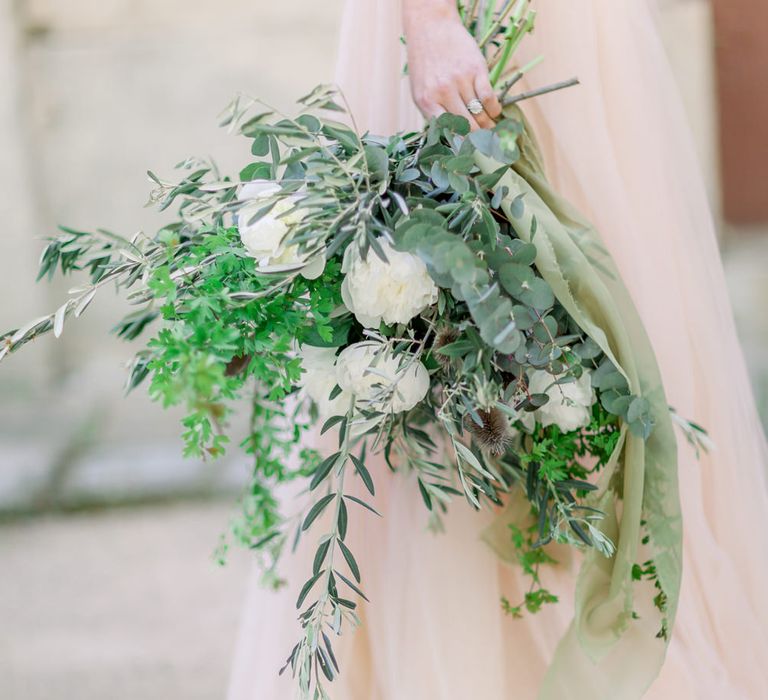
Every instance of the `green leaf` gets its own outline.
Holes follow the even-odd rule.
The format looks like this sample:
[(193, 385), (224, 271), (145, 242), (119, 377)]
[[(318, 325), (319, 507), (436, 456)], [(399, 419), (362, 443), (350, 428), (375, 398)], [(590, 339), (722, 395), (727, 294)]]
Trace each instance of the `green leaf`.
[(372, 178), (376, 181), (386, 181), (388, 177), (389, 163), (388, 156), (384, 148), (370, 145), (365, 145), (364, 150), (365, 157), (368, 170)]
[(331, 493), (318, 500), (312, 507), (305, 518), (302, 525), (302, 531), (306, 531), (334, 498), (337, 494)]
[(258, 162), (256, 163), (252, 163), (241, 170), (239, 176), (241, 182), (249, 182), (258, 179), (269, 179), (271, 174), (271, 167), (270, 163)]
[(301, 607), (304, 601), (312, 588), (317, 581), (324, 572), (321, 570), (314, 574), (304, 585), (301, 590), (297, 600), (296, 607), (297, 609)]
[(614, 389), (606, 391), (601, 390), (599, 394), (600, 401), (604, 408), (610, 413), (617, 416), (626, 416), (627, 411), (631, 402), (632, 397), (625, 393)]
[(588, 360), (597, 358), (602, 354), (602, 350), (598, 344), (588, 336), (584, 341), (574, 346), (573, 349), (577, 356), (583, 360)]
[(347, 152), (353, 152), (358, 150), (360, 146), (357, 136), (352, 130), (342, 125), (328, 124), (327, 123), (322, 126), (322, 131), (324, 135), (333, 140), (338, 142)]
[(467, 135), (470, 131), (470, 126), (468, 120), (464, 117), (445, 112), (436, 118), (435, 122), (437, 127), (444, 129), (448, 132), (453, 132), (462, 135)]
[(271, 541), (280, 534), (279, 531), (274, 531), (270, 533), (259, 539), (254, 543), (250, 545), (250, 549), (259, 549), (266, 545), (267, 543)]
[(494, 476), (483, 467), (473, 452), (461, 442), (454, 441), (454, 445), (457, 451), (463, 459), (467, 462), (479, 473), (489, 479), (493, 480)]
[(524, 199), (525, 193), (521, 193), (515, 197), (510, 205), (510, 212), (513, 217), (517, 219), (522, 218), (524, 211)]
[(650, 404), (647, 399), (640, 397), (635, 397), (632, 401), (627, 412), (627, 420), (630, 422), (635, 421), (639, 419), (650, 411)]
[[(334, 679), (334, 674), (329, 660), (324, 649), (320, 646), (318, 646), (315, 651), (315, 656), (317, 663), (321, 671), (328, 681), (332, 682)], [(321, 696), (319, 693), (314, 696), (320, 700)]]
[(247, 136), (251, 135), (252, 127), (260, 125), (269, 117), (273, 115), (273, 112), (269, 111), (265, 111), (251, 117), (240, 126), (240, 132)]
[(336, 659), (333, 651), (331, 642), (327, 634), (323, 631), (322, 635), (328, 655), (337, 673), (339, 672), (339, 666)]
[(431, 511), (433, 506), (432, 505), (432, 500), (431, 496), (420, 478), (417, 481), (420, 493), (427, 509)]
[(399, 177), (399, 181), (405, 183), (414, 181), (420, 178), (420, 171), (415, 168), (405, 168)]
[(321, 128), (321, 123), (319, 119), (313, 115), (305, 113), (297, 117), (295, 121), (309, 131), (313, 133), (319, 132)]
[(267, 134), (257, 134), (253, 140), (251, 147), (251, 154), (258, 157), (266, 156), (269, 151), (269, 140)]
[(380, 517), (382, 517), (380, 513), (367, 503), (359, 498), (348, 494), (343, 496), (344, 498), (352, 501), (365, 508)]
[(511, 295), (518, 299), (522, 295), (525, 289), (524, 285), (530, 286), (535, 277), (533, 270), (528, 266), (514, 262), (510, 262), (503, 265), (498, 271), (499, 280), (504, 289)]
[(535, 245), (531, 243), (522, 243), (513, 253), (512, 258), (514, 262), (522, 265), (529, 266), (533, 264), (537, 256), (537, 250)]
[(458, 358), (466, 355), (474, 350), (479, 349), (476, 345), (469, 340), (460, 338), (460, 339), (441, 347), (436, 350), (439, 354), (452, 358)]
[(342, 452), (337, 452), (322, 461), (317, 468), (310, 484), (310, 490), (314, 490), (328, 475)]
[(350, 454), (350, 456), (365, 486), (373, 497), (375, 494), (375, 486), (369, 471), (361, 460), (354, 455)]
[(349, 579), (345, 576), (336, 570), (334, 570), (337, 576), (349, 586), (353, 590), (359, 595), (367, 602), (370, 602), (366, 595), (362, 591), (362, 590)]
[(346, 416), (342, 415), (340, 416), (334, 416), (328, 419), (323, 425), (321, 429), (321, 435), (327, 432), (331, 428), (335, 425), (345, 420)]
[(348, 513), (346, 505), (343, 499), (341, 499), (338, 515), (337, 526), (338, 527), (339, 537), (343, 540), (346, 536), (348, 524)]
[(338, 539), (337, 541), (344, 557), (355, 579), (359, 583), (361, 580), (360, 571), (357, 563), (352, 553), (342, 540)]
[(313, 574), (317, 574), (320, 570), (330, 547), (331, 540), (327, 539), (320, 544), (317, 548), (313, 563)]
[(626, 417), (631, 431), (644, 439), (648, 439), (653, 429), (655, 423), (652, 416), (650, 403), (645, 398), (639, 397), (634, 397), (628, 407)]
[(540, 277), (534, 277), (528, 284), (527, 288), (525, 288), (517, 295), (520, 300), (536, 309), (540, 311), (544, 311), (552, 307), (555, 301), (554, 293), (548, 283)]
[(580, 523), (574, 520), (570, 520), (569, 524), (574, 531), (581, 540), (587, 545), (592, 546), (593, 542), (589, 535), (585, 531), (580, 524)]
[(444, 163), (444, 167), (450, 172), (451, 172), (463, 175), (468, 175), (475, 166), (475, 162), (473, 156), (458, 156), (447, 159)]

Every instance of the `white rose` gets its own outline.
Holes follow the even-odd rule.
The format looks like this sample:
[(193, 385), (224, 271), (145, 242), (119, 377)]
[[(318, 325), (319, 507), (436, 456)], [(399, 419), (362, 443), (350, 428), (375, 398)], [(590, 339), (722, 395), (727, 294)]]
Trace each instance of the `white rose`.
[(365, 327), (378, 328), (382, 320), (387, 324), (406, 323), (426, 308), (437, 301), (438, 288), (428, 274), (425, 264), (416, 256), (405, 252), (395, 251), (386, 240), (380, 239), (381, 246), (388, 260), (386, 264), (372, 249), (368, 251), (367, 259), (363, 262), (357, 245), (350, 244), (344, 254), (342, 270), (345, 274), (341, 289), (344, 304), (354, 313), (358, 321)]
[(300, 197), (294, 194), (279, 199), (268, 213), (255, 220), (251, 220), (267, 203), (269, 199), (280, 193), (281, 189), (275, 182), (263, 180), (257, 180), (246, 184), (240, 189), (239, 198), (247, 202), (238, 212), (238, 228), (242, 242), (249, 254), (257, 260), (259, 268), (265, 271), (292, 270), (301, 267), (301, 274), (308, 279), (315, 279), (321, 275), (325, 265), (324, 257), (319, 254), (307, 263), (306, 256), (299, 253), (298, 245), (287, 245), (285, 241), (291, 229), (301, 223), (305, 215), (304, 211), (299, 207)]
[(350, 346), (343, 350), (337, 359), (336, 381), (343, 391), (353, 395), (366, 407), (381, 411), (401, 412), (409, 410), (418, 404), (427, 394), (430, 386), (428, 370), (420, 361), (411, 361), (403, 354), (397, 356), (377, 342), (362, 342)]
[(317, 404), (320, 417), (326, 419), (332, 416), (345, 414), (349, 406), (350, 395), (343, 391), (331, 400), (330, 395), (337, 383), (336, 372), (336, 348), (324, 348), (305, 345), (300, 348), (299, 354), (304, 372), (301, 379), (302, 385), (306, 394)]
[(554, 424), (567, 433), (589, 425), (591, 419), (591, 408), (594, 401), (594, 394), (591, 384), (591, 373), (585, 370), (578, 380), (558, 385), (552, 383), (558, 378), (542, 370), (534, 370), (529, 377), (529, 392), (534, 393), (546, 393), (549, 398), (548, 402), (536, 411), (537, 420), (545, 427)]

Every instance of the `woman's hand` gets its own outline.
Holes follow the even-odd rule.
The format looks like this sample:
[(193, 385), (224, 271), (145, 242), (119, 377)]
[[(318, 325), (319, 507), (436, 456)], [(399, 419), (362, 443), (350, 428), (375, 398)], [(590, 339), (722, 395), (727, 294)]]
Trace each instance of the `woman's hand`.
[[(472, 129), (491, 128), (501, 113), (501, 107), (490, 83), (485, 59), (475, 41), (462, 24), (454, 0), (402, 0), (404, 29), (406, 39), (411, 90), (415, 102), (426, 118), (433, 117), (446, 111), (467, 118)], [(476, 115), (471, 114), (467, 106), (475, 98), (482, 103), (485, 110)]]

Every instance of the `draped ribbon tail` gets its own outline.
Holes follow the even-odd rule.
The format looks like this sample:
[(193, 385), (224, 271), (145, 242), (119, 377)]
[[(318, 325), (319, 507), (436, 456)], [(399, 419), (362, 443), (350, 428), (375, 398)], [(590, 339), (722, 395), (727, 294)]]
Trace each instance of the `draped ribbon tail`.
[[(575, 586), (575, 617), (559, 644), (540, 691), (539, 700), (633, 700), (642, 696), (661, 670), (676, 612), (682, 569), (682, 528), (677, 479), (677, 445), (655, 355), (638, 313), (617, 270), (594, 228), (553, 191), (544, 175), (538, 148), (521, 112), (513, 107), (505, 115), (525, 124), (517, 142), (521, 155), (494, 187), (507, 189), (501, 205), (521, 240), (533, 242), (537, 249), (536, 268), (574, 320), (600, 347), (627, 379), (632, 394), (648, 400), (655, 424), (647, 440), (622, 426), (621, 439), (587, 503), (606, 513), (597, 526), (617, 547), (610, 558), (591, 548), (585, 553)], [(505, 562), (513, 558), (507, 525), (516, 518), (524, 517), (523, 506), (514, 498), (483, 535), (485, 540)], [(656, 568), (656, 581), (635, 580), (635, 566), (652, 560)], [(497, 161), (478, 153), (475, 160), (484, 172), (493, 172), (502, 166)], [(512, 204), (521, 194), (524, 205), (522, 213)]]

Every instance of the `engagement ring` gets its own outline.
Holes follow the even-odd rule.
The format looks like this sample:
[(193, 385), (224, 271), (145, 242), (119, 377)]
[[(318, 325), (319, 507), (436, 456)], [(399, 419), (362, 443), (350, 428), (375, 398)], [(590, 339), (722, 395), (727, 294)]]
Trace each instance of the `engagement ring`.
[(468, 102), (466, 106), (469, 112), (473, 115), (478, 115), (484, 111), (483, 103), (478, 99), (474, 99)]

